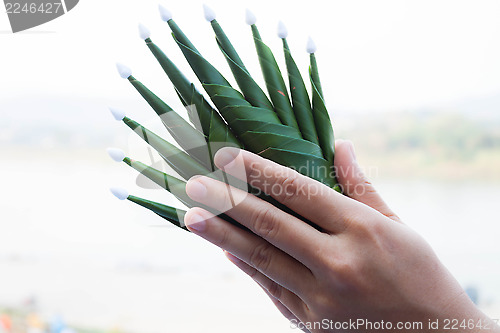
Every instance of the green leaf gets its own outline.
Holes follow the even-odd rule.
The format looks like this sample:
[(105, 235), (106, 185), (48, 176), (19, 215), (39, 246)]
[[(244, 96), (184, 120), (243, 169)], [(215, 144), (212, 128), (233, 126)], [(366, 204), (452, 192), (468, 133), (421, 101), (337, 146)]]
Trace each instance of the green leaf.
[(314, 53), (310, 53), (310, 74), (311, 80), (316, 88), (320, 97), (324, 100), (324, 97), (319, 75), (318, 67), (316, 58)]
[(130, 82), (154, 110), (160, 118), (167, 129), (172, 136), (187, 153), (207, 168), (212, 169), (211, 158), (209, 153), (205, 136), (193, 127), (176, 112), (139, 81), (132, 76), (128, 78)]
[(302, 152), (291, 151), (275, 148), (270, 148), (259, 153), (260, 156), (274, 161), (282, 165), (287, 166), (306, 176), (317, 180), (332, 188), (337, 184), (335, 177), (335, 171), (331, 163), (322, 158)]
[[(212, 108), (203, 96), (198, 92), (194, 86), (165, 54), (161, 49), (148, 38), (145, 42), (160, 64), (174, 86), (182, 102), (187, 107), (191, 122), (196, 126), (198, 124), (202, 131), (208, 138), (210, 142), (223, 142), (230, 146), (243, 147), (238, 140), (226, 125), (218, 112)], [(194, 117), (195, 113), (198, 117)]]
[(196, 175), (206, 175), (210, 173), (209, 169), (208, 169), (194, 159), (189, 155), (162, 138), (128, 117), (124, 117), (123, 122), (152, 147), (156, 150), (165, 161), (182, 177), (186, 180)]
[(285, 58), (289, 80), (289, 83), (294, 113), (302, 135), (305, 139), (319, 145), (318, 138), (312, 112), (310, 99), (304, 82), (300, 72), (292, 56), (286, 40), (285, 38), (282, 38)]
[(216, 36), (216, 40), (219, 47), (226, 59), (239, 87), (244, 95), (246, 100), (252, 105), (258, 107), (266, 108), (270, 110), (274, 109), (270, 101), (260, 87), (251, 76), (233, 46), (216, 20), (210, 21)]
[(174, 195), (177, 199), (187, 206), (190, 207), (196, 206), (196, 202), (189, 198), (189, 197), (186, 193), (186, 183), (183, 181), (173, 176), (167, 174), (143, 163), (142, 162), (133, 160), (127, 157), (122, 161), (158, 185)]
[[(206, 206), (195, 201), (190, 198), (189, 197), (186, 192), (186, 183), (179, 179), (156, 169), (141, 162), (133, 160), (125, 156), (123, 162), (130, 166), (155, 183), (166, 190), (171, 193), (180, 201), (189, 208), (194, 207), (200, 207), (239, 227), (248, 230), (233, 219), (225, 214), (214, 209), (214, 208)], [(158, 206), (150, 206), (154, 208)]]
[(312, 99), (313, 115), (318, 136), (320, 145), (322, 149), (324, 158), (329, 161), (333, 164), (334, 154), (334, 134), (329, 115), (324, 102), (312, 79), (311, 78), (312, 90)]
[[(233, 132), (245, 146), (245, 148), (255, 153), (264, 154), (272, 160), (286, 166), (301, 166), (301, 172), (330, 186), (336, 185), (335, 179), (330, 175), (333, 168), (333, 160), (326, 160), (321, 153), (321, 147), (314, 143), (303, 139), (298, 127), (284, 125), (278, 116), (278, 113), (265, 108), (252, 106), (239, 91), (235, 90), (215, 67), (214, 67), (196, 51), (181, 42), (174, 33), (174, 38), (191, 67), (201, 82), (205, 90)], [(260, 41), (256, 27), (253, 28), (257, 48), (261, 50), (261, 54), (267, 54), (267, 57), (260, 57), (261, 62), (269, 64), (276, 63), (273, 56), (268, 47)], [(273, 133), (261, 132), (255, 129), (272, 125), (278, 131), (278, 125), (285, 126), (293, 130)], [(273, 74), (269, 77), (274, 77), (284, 87), (283, 79), (277, 65), (269, 66)], [(288, 111), (283, 113), (296, 120), (286, 93), (284, 95)], [(310, 170), (307, 170), (307, 163), (310, 163)], [(319, 168), (326, 169), (322, 171), (315, 170)], [(312, 162), (306, 158), (313, 158)], [(293, 144), (289, 143), (298, 140)]]
[(224, 78), (220, 72), (201, 56), (201, 55), (197, 50), (190, 47), (191, 43), (185, 44), (182, 39), (178, 39), (177, 33), (173, 32), (172, 36), (176, 42), (179, 46), (185, 57), (195, 73), (201, 83), (210, 83), (222, 85), (226, 86), (230, 86), (229, 82)]
[[(216, 35), (216, 39), (220, 48), (226, 55), (229, 59), (246, 73), (249, 74), (249, 73), (244, 64), (225, 33), (216, 19), (215, 19), (210, 22), (214, 32)], [(182, 43), (185, 45), (187, 43)]]
[(194, 46), (183, 32), (178, 26), (173, 19), (171, 19), (167, 22), (172, 32), (180, 42), (193, 51), (199, 54), (198, 50)]
[(184, 219), (186, 211), (169, 206), (159, 203), (148, 200), (138, 197), (130, 195), (127, 199), (141, 206), (150, 210), (168, 221), (174, 225), (187, 231), (189, 230), (185, 227)]
[(298, 127), (288, 95), (288, 91), (284, 82), (283, 77), (272, 52), (267, 45), (262, 42), (259, 32), (255, 24), (251, 26), (255, 44), (266, 86), (275, 110), (283, 124), (299, 129)]
[(246, 142), (247, 146), (253, 151), (258, 152), (268, 149), (271, 147), (279, 147), (280, 149), (301, 152), (306, 152), (317, 157), (322, 158), (322, 152), (319, 146), (303, 139), (298, 139), (270, 132), (247, 131), (241, 136), (242, 140)]

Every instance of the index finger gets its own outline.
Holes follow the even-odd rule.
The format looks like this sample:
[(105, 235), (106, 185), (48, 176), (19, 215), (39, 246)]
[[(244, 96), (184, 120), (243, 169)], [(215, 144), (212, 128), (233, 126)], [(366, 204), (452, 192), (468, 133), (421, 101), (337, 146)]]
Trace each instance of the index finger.
[(348, 212), (355, 208), (360, 209), (354, 201), (340, 194), (329, 187), (292, 169), (280, 165), (250, 152), (233, 148), (221, 148), (215, 156), (215, 164), (227, 173), (244, 180), (252, 186), (262, 191), (310, 221), (327, 230), (335, 233), (340, 232), (346, 228), (345, 222)]

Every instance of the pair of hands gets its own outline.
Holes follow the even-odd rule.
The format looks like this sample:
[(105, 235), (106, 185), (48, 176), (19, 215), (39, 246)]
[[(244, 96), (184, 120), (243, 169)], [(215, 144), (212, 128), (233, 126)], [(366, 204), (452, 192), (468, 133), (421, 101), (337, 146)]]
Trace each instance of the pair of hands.
[(397, 217), (387, 206), (363, 174), (357, 163), (351, 142), (337, 140), (335, 166), (339, 183), (347, 196), (338, 193), (319, 182), (249, 152), (231, 148), (223, 148), (215, 156), (215, 164), (227, 173), (244, 180), (319, 226), (319, 230), (252, 195), (207, 177), (196, 177), (187, 182), (187, 194), (194, 200), (225, 213), (248, 228), (251, 232), (239, 228), (200, 208), (191, 208), (184, 219), (189, 230), (223, 249), (232, 262), (261, 286), (284, 316), (306, 332), (351, 331), (368, 332), (374, 330), (375, 325), (386, 328), (378, 331), (412, 332), (437, 332), (429, 327), (429, 322), (439, 321), (440, 331), (446, 319), (473, 322), (475, 326), (457, 330), (464, 332), (480, 332), (479, 324), (489, 332), (500, 332), (499, 328), (477, 309), (460, 286), (438, 259), (428, 244)]

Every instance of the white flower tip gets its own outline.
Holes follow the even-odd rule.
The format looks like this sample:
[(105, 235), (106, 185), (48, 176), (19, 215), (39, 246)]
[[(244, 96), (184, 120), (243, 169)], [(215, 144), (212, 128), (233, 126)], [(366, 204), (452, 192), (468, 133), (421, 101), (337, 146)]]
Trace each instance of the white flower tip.
[(126, 79), (132, 75), (132, 72), (130, 68), (120, 63), (116, 63), (116, 66), (119, 73), (122, 78)]
[(172, 19), (172, 13), (166, 8), (162, 5), (160, 3), (159, 8), (160, 15), (162, 20), (166, 22)]
[(149, 29), (141, 23), (138, 25), (139, 35), (141, 39), (145, 40), (150, 37), (151, 34)]
[(205, 4), (203, 4), (204, 15), (206, 20), (209, 22), (210, 22), (216, 19), (216, 15), (212, 8)]
[(314, 41), (311, 37), (309, 37), (307, 43), (306, 49), (309, 54), (315, 53), (317, 49), (316, 45)]
[(117, 109), (113, 108), (110, 107), (109, 109), (113, 116), (117, 121), (120, 121), (124, 119), (125, 117), (125, 112), (122, 110)]
[(246, 9), (246, 23), (249, 25), (254, 25), (256, 23), (257, 19), (253, 12), (252, 12), (248, 9)]
[(279, 21), (278, 26), (278, 34), (279, 38), (283, 39), (288, 37), (288, 31), (285, 25), (282, 21)]
[(115, 161), (117, 162), (121, 162), (123, 161), (125, 157), (125, 153), (123, 150), (116, 148), (109, 147), (111, 148), (107, 148), (107, 152), (110, 157)]
[(129, 195), (127, 190), (126, 190), (122, 188), (118, 188), (112, 187), (114, 188), (110, 188), (111, 193), (120, 200), (124, 200), (128, 198)]

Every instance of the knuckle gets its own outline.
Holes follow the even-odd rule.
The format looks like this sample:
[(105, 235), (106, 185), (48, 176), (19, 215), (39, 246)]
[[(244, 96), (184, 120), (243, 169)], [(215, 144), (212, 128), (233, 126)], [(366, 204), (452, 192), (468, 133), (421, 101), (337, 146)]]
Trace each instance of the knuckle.
[(252, 163), (248, 164), (245, 170), (246, 172), (247, 178), (250, 180), (257, 180), (259, 179), (260, 171), (259, 167), (255, 164), (257, 163)]
[(262, 237), (267, 239), (272, 238), (279, 232), (279, 225), (276, 214), (272, 209), (265, 207), (260, 208), (262, 209), (256, 209), (253, 214), (251, 218), (251, 222), (253, 226), (253, 231), (258, 235)]
[(377, 244), (380, 240), (384, 238), (384, 234), (386, 233), (385, 226), (384, 224), (377, 221), (369, 221), (359, 224), (358, 232), (358, 236), (363, 237), (366, 241), (370, 241), (373, 244)]
[(291, 170), (289, 171), (287, 170), (286, 174), (281, 174), (276, 177), (275, 185), (271, 189), (272, 193), (270, 194), (275, 197), (279, 201), (285, 204), (289, 203), (295, 199), (302, 189), (299, 185), (299, 176), (297, 172)]
[(225, 188), (220, 191), (218, 200), (220, 207), (221, 212), (227, 211), (233, 208), (234, 208), (234, 203), (232, 199), (232, 195), (231, 190), (229, 186), (225, 186)]
[(224, 249), (229, 243), (230, 241), (230, 234), (228, 230), (227, 229), (220, 230), (222, 231), (218, 233), (219, 236), (215, 244), (216, 245), (219, 247)]
[(249, 267), (251, 268), (249, 269), (247, 274), (253, 279), (255, 280), (255, 279), (258, 274), (258, 270), (253, 267)]
[(363, 278), (363, 267), (357, 262), (352, 257), (348, 260), (342, 260), (336, 263), (335, 268), (335, 274), (331, 277), (336, 283), (337, 289), (339, 294), (349, 295), (354, 294), (365, 288), (364, 287)]
[(270, 256), (271, 248), (267, 243), (262, 243), (264, 244), (259, 245), (254, 248), (250, 257), (250, 264), (258, 270), (262, 272), (263, 272), (267, 271), (271, 263), (271, 254)]
[(275, 299), (280, 300), (283, 290), (282, 286), (281, 286), (277, 283), (273, 281), (271, 281), (267, 289), (270, 295), (274, 297)]

